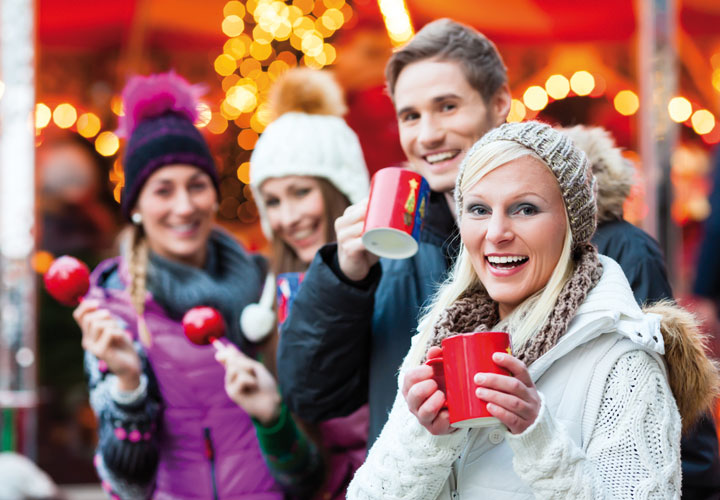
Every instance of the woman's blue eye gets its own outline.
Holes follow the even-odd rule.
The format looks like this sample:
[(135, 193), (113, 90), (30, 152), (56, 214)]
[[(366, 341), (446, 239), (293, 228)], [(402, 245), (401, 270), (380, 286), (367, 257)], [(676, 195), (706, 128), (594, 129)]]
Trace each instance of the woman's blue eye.
[(473, 215), (482, 216), (489, 214), (489, 210), (485, 206), (479, 205), (471, 205), (468, 209), (467, 211)]
[(457, 106), (455, 104), (451, 103), (447, 103), (442, 106), (442, 110), (445, 111), (449, 111), (455, 109)]
[(312, 188), (300, 188), (295, 191), (295, 195), (298, 197), (303, 197), (309, 194), (312, 190)]
[(273, 198), (265, 200), (265, 205), (268, 207), (275, 207), (279, 205), (279, 199), (275, 198)]
[(538, 212), (537, 208), (535, 206), (528, 204), (524, 204), (520, 206), (516, 209), (516, 213), (521, 214), (519, 215), (529, 216), (537, 214)]

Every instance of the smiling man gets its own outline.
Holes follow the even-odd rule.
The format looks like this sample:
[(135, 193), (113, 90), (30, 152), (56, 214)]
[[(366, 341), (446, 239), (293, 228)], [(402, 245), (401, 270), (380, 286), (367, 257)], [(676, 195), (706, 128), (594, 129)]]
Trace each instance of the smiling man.
[(366, 203), (352, 205), (335, 223), (339, 243), (324, 247), (318, 252), (295, 299), (291, 314), (283, 325), (278, 354), (279, 377), (288, 406), (305, 421), (317, 422), (348, 415), (368, 401), (370, 406), (369, 444), (374, 441), (384, 424), (396, 393), (396, 374), (416, 329), (421, 307), (445, 277), (457, 251), (457, 228), (452, 210), (454, 206), (452, 192), (460, 163), (471, 145), (489, 130), (505, 122), (511, 102), (505, 67), (494, 45), (485, 37), (471, 28), (447, 19), (429, 23), (404, 47), (393, 54), (386, 67), (387, 86), (396, 108), (401, 144), (411, 167), (427, 179), (432, 191), (418, 252), (413, 258), (402, 260), (379, 259), (366, 251), (360, 240)]

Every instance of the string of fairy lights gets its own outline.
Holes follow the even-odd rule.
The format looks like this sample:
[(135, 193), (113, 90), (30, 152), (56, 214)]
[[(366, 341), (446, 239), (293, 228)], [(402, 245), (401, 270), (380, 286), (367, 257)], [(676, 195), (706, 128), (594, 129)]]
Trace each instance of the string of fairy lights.
[[(197, 126), (217, 135), (232, 133), (240, 149), (248, 154), (271, 119), (267, 103), (268, 92), (271, 85), (285, 70), (300, 65), (319, 69), (333, 64), (337, 56), (331, 37), (353, 17), (353, 9), (343, 0), (230, 0), (224, 5), (222, 22), (219, 27), (227, 38), (219, 55), (213, 60), (213, 68), (221, 80), (222, 96), (217, 103), (202, 102)], [(512, 101), (508, 121), (520, 121), (533, 118), (551, 102), (573, 96), (604, 97), (611, 101), (616, 111), (625, 116), (636, 115), (640, 106), (638, 95), (631, 89), (616, 89), (609, 93), (602, 75), (580, 70), (570, 75), (551, 74), (543, 84), (530, 85)], [(108, 123), (103, 123), (98, 114), (68, 102), (61, 102), (54, 105), (38, 102), (35, 109), (35, 128), (41, 142), (44, 128), (51, 126), (75, 131), (93, 143), (100, 154), (107, 157), (116, 157), (121, 142)], [(693, 129), (707, 145), (720, 142), (720, 127), (711, 111), (679, 94), (669, 101), (667, 107), (670, 119)], [(377, 0), (391, 42), (397, 47), (405, 43), (415, 34), (405, 0)], [(119, 201), (124, 180), (120, 158), (116, 158), (109, 176), (114, 188), (115, 199)], [(720, 93), (720, 53), (712, 56), (711, 84)], [(243, 161), (237, 166), (235, 178), (243, 184), (249, 183), (249, 162)], [(118, 116), (123, 114), (120, 96), (115, 96), (110, 102), (113, 113)], [(4, 91), (4, 84), (0, 80), (0, 100)], [(250, 194), (243, 188), (243, 197), (250, 200)], [(255, 217), (244, 217), (246, 223)], [(251, 209), (248, 216), (257, 216)]]

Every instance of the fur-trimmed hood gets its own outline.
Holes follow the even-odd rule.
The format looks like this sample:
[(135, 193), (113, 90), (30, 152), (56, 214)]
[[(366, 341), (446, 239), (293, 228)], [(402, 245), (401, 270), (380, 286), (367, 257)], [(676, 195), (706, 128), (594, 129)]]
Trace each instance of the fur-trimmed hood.
[(718, 363), (707, 356), (708, 337), (702, 332), (698, 321), (691, 313), (668, 300), (664, 300), (642, 309), (644, 313), (658, 314), (662, 319), (660, 327), (665, 345), (665, 357), (668, 373), (668, 380), (682, 418), (683, 433), (690, 429), (704, 413), (712, 410), (713, 403), (720, 393), (720, 380)]
[(596, 180), (598, 191), (596, 197), (598, 212), (598, 223), (613, 220), (623, 219), (623, 202), (629, 196), (631, 188), (635, 180), (635, 169), (631, 161), (622, 156), (621, 149), (616, 146), (612, 137), (605, 129), (598, 127), (575, 126), (575, 127), (560, 129), (571, 138), (575, 145), (586, 153)]

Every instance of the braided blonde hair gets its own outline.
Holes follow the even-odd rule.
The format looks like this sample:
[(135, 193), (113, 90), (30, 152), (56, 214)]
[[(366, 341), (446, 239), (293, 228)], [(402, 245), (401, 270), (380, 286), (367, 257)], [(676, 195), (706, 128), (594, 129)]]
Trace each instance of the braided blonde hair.
[(131, 302), (137, 314), (137, 325), (138, 335), (142, 344), (148, 347), (152, 344), (151, 336), (144, 319), (145, 300), (147, 291), (146, 287), (149, 256), (149, 251), (144, 232), (141, 226), (132, 225), (127, 229), (125, 238), (126, 258), (130, 280), (127, 289), (130, 296)]

